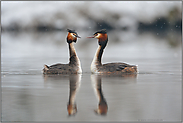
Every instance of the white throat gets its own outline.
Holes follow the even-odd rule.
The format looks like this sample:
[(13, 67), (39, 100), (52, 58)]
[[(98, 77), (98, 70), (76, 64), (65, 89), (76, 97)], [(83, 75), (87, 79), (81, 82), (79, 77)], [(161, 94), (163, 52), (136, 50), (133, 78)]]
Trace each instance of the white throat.
[(81, 74), (82, 73), (81, 64), (79, 58), (77, 56), (78, 60), (78, 66), (79, 68), (78, 73)]
[(100, 45), (97, 49), (92, 62), (91, 65), (91, 72), (94, 73), (99, 73), (98, 69), (97, 68), (98, 59), (97, 58), (101, 48), (101, 47)]
[(72, 42), (70, 45), (71, 49), (75, 52), (77, 60), (78, 72), (76, 73), (80, 73), (78, 74), (82, 73), (81, 64), (80, 59), (79, 59), (75, 50), (74, 44)]

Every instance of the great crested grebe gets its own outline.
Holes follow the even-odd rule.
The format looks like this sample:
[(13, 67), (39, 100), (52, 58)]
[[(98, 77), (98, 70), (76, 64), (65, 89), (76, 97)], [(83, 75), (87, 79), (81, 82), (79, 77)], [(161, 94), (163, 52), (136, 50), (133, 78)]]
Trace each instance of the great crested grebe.
[(107, 29), (102, 29), (102, 30), (95, 32), (92, 37), (86, 37), (89, 38), (97, 38), (98, 40), (99, 47), (98, 48), (96, 52), (93, 60), (91, 64), (91, 72), (94, 73), (103, 73), (112, 74), (129, 73), (136, 73), (137, 71), (137, 66), (135, 65), (131, 65), (124, 63), (116, 62), (118, 63), (112, 63), (102, 64), (101, 61), (102, 55), (107, 44), (108, 40), (108, 36), (106, 30)]
[(61, 63), (55, 64), (50, 66), (44, 65), (43, 74), (75, 74), (82, 73), (82, 71), (80, 61), (76, 53), (76, 51), (74, 47), (74, 43), (76, 43), (77, 39), (78, 38), (82, 38), (80, 37), (79, 37), (75, 30), (73, 30), (67, 29), (68, 33), (67, 38), (67, 42), (69, 46), (69, 50), (70, 54), (69, 63), (67, 64), (59, 64)]

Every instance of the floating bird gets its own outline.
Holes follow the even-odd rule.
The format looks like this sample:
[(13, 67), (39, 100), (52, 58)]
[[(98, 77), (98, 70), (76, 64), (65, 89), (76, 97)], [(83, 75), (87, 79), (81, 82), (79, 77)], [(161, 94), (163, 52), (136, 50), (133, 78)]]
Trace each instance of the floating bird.
[(89, 37), (86, 38), (97, 38), (98, 40), (99, 47), (98, 48), (96, 52), (92, 62), (91, 65), (91, 72), (94, 73), (103, 73), (112, 74), (129, 73), (136, 73), (137, 71), (137, 66), (135, 65), (130, 65), (126, 63), (117, 62), (115, 63), (111, 63), (103, 64), (101, 63), (102, 55), (106, 46), (108, 42), (108, 36), (106, 30), (107, 29), (103, 29), (99, 31), (98, 31), (93, 34), (93, 36)]
[(76, 52), (75, 48), (74, 47), (74, 43), (78, 42), (77, 41), (77, 38), (82, 38), (79, 36), (78, 35), (75, 30), (73, 30), (67, 29), (68, 33), (67, 38), (66, 37), (67, 41), (67, 42), (69, 46), (69, 50), (70, 54), (69, 63), (67, 64), (60, 64), (62, 63), (55, 64), (50, 66), (44, 65), (43, 74), (77, 74), (82, 73), (81, 64)]

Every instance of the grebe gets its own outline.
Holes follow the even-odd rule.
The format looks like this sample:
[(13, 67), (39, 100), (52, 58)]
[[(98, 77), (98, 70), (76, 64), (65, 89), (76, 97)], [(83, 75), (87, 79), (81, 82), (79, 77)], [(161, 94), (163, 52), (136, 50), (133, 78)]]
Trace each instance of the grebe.
[(103, 73), (112, 74), (129, 73), (136, 73), (137, 71), (137, 66), (135, 65), (130, 65), (125, 63), (121, 63), (117, 62), (118, 63), (112, 63), (102, 64), (101, 61), (102, 55), (107, 44), (108, 40), (108, 36), (106, 30), (107, 29), (102, 29), (102, 30), (95, 32), (92, 37), (86, 37), (89, 38), (97, 38), (98, 40), (99, 47), (98, 48), (96, 52), (93, 60), (91, 64), (91, 72), (94, 73)]
[(74, 31), (76, 30), (73, 30), (67, 29), (68, 33), (67, 38), (66, 37), (67, 41), (67, 42), (69, 46), (70, 57), (69, 62), (68, 64), (59, 64), (61, 63), (55, 64), (50, 66), (44, 65), (43, 74), (75, 74), (82, 73), (82, 71), (80, 61), (76, 53), (76, 49), (75, 51), (74, 44), (72, 43), (76, 43), (77, 39), (78, 38), (82, 38)]

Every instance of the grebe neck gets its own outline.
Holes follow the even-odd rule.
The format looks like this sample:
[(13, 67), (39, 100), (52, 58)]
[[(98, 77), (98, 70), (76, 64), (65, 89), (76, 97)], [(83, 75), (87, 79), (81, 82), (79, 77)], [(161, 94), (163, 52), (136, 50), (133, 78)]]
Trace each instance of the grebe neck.
[(70, 58), (74, 56), (77, 56), (75, 48), (73, 42), (71, 43), (69, 43), (69, 48)]
[(104, 50), (107, 44), (108, 40), (107, 34), (103, 34), (102, 38), (99, 38), (98, 41), (99, 46), (96, 52), (94, 57), (93, 62), (95, 62), (96, 65), (102, 65), (101, 61), (103, 53)]
[(103, 47), (99, 45), (99, 46), (96, 51), (95, 55), (91, 64), (91, 72), (94, 73), (98, 73), (98, 67), (102, 65), (101, 61), (104, 48), (101, 48)]
[(97, 65), (102, 65), (101, 61), (103, 53), (104, 48), (103, 47), (99, 45), (99, 47), (97, 49), (92, 63), (96, 64)]
[(69, 65), (73, 66), (77, 66), (79, 69), (78, 68), (78, 73), (82, 73), (81, 64), (76, 52), (73, 42), (72, 43), (68, 43), (69, 45), (69, 52), (70, 54)]
[(104, 34), (101, 39), (100, 37), (98, 41), (99, 46), (96, 51), (95, 55), (91, 64), (91, 69), (92, 73), (98, 73), (99, 72), (98, 69), (101, 65), (102, 66), (101, 60), (102, 58), (103, 53), (108, 41), (108, 38), (106, 34)]

